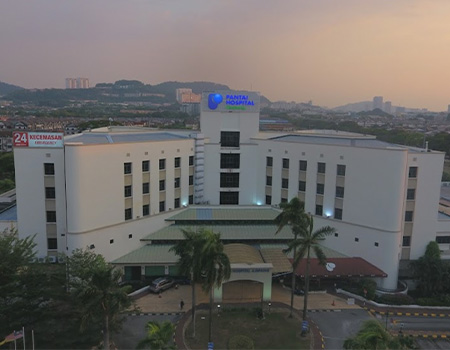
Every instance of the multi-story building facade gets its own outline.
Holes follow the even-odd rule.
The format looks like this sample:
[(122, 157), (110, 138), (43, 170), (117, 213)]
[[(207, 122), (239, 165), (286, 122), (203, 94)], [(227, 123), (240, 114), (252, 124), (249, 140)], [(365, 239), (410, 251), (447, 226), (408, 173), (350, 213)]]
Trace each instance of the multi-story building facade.
[(388, 277), (376, 280), (381, 288), (396, 289), (400, 261), (420, 258), (428, 242), (436, 239), (437, 230), (443, 231), (442, 222), (438, 223), (439, 192), (444, 157), (443, 153), (391, 144), (377, 140), (371, 136), (340, 132), (295, 132), (259, 133), (259, 94), (250, 92), (219, 91), (203, 94), (201, 106), (201, 132), (151, 131), (107, 128), (77, 135), (66, 136), (61, 148), (45, 148), (15, 147), (15, 153), (19, 234), (24, 236), (36, 233), (39, 255), (54, 255), (59, 252), (69, 253), (76, 248), (91, 247), (111, 261), (142, 247), (150, 234), (168, 225), (165, 221), (174, 212), (192, 204), (216, 206), (276, 206), (298, 196), (305, 204), (305, 211), (314, 216), (315, 227), (329, 225), (336, 228), (337, 233), (324, 242), (325, 246), (351, 257), (361, 257), (385, 272)]

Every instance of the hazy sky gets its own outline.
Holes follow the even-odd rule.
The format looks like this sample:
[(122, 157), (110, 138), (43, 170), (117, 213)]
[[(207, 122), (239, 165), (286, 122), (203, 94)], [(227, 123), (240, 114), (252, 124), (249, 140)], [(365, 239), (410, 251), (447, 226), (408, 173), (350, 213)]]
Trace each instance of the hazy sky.
[(312, 101), (319, 105), (332, 107), (346, 103), (372, 99), (377, 94), (397, 105), (428, 108), (437, 111), (446, 110), (450, 101), (450, 0), (142, 0), (0, 0), (0, 80), (29, 88), (64, 87), (65, 77), (88, 77), (92, 84), (134, 78), (150, 85), (170, 80), (185, 81), (211, 81), (229, 85), (232, 89), (257, 90), (272, 100)]

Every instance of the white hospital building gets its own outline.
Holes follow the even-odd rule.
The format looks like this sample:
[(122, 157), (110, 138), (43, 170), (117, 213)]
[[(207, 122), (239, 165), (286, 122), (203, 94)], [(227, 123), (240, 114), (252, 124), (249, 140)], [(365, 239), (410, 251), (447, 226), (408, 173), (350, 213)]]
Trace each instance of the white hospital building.
[[(175, 257), (162, 257), (181, 234), (176, 225), (186, 226), (199, 224), (191, 220), (203, 220), (206, 224), (222, 225), (224, 220), (234, 221), (235, 229), (229, 230), (223, 225), (223, 238), (232, 243), (246, 242), (274, 247), (291, 236), (288, 228), (285, 235), (275, 236), (276, 227), (270, 222), (278, 212), (278, 204), (297, 196), (305, 203), (305, 210), (314, 216), (316, 227), (331, 225), (338, 232), (326, 240), (323, 246), (344, 256), (361, 258), (385, 273), (386, 277), (375, 277), (379, 286), (386, 289), (396, 289), (400, 265), (422, 256), (429, 241), (450, 236), (450, 216), (438, 214), (444, 153), (392, 144), (377, 140), (372, 136), (332, 131), (305, 131), (262, 134), (259, 130), (259, 94), (245, 91), (217, 91), (202, 94), (201, 131), (171, 131), (119, 128), (106, 128), (64, 137), (63, 143), (15, 145), (15, 151), (18, 229), (21, 237), (35, 234), (39, 256), (55, 256), (59, 253), (69, 254), (73, 249), (88, 247), (104, 255), (108, 261), (139, 266), (132, 271), (145, 275), (159, 264), (165, 266), (163, 274), (170, 274)], [(440, 244), (446, 258), (450, 258), (448, 244)], [(266, 267), (267, 259), (259, 262)]]

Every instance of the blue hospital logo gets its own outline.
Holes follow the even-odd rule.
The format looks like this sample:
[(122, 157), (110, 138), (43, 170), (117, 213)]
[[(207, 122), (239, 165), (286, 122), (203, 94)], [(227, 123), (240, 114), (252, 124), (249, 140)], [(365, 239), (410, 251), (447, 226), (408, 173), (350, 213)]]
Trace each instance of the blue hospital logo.
[(218, 107), (218, 106), (223, 100), (223, 99), (222, 95), (218, 94), (209, 94), (208, 99), (208, 105), (209, 109), (214, 110)]

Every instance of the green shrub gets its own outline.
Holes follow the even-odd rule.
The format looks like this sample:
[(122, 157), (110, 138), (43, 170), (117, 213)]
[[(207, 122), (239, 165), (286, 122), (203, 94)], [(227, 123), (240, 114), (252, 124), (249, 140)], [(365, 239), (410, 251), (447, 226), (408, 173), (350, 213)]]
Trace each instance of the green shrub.
[(230, 338), (228, 346), (228, 349), (233, 350), (237, 350), (244, 349), (242, 350), (249, 349), (254, 349), (254, 343), (252, 339), (246, 336), (242, 335), (237, 335)]
[(410, 305), (415, 303), (414, 299), (411, 297), (407, 295), (403, 294), (386, 294), (376, 298), (376, 301), (379, 303), (391, 305)]
[(423, 306), (450, 306), (450, 295), (441, 295), (441, 296), (429, 298), (417, 298), (416, 301), (417, 304)]
[[(373, 300), (375, 296), (376, 286), (377, 286), (375, 281), (371, 279), (367, 278), (363, 278), (358, 281), (358, 294), (366, 298), (366, 299)], [(367, 294), (363, 292), (367, 290)]]

